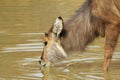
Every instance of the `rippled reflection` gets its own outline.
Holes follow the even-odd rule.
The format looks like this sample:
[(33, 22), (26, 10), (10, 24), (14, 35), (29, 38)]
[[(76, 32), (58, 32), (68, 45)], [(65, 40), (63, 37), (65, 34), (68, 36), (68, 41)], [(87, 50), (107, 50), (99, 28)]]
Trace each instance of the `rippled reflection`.
[(120, 41), (119, 39), (118, 44), (115, 52), (114, 53), (109, 73), (104, 73), (101, 68), (102, 66), (104, 53), (103, 48), (104, 50), (104, 39), (99, 38), (93, 43), (86, 48), (86, 51), (72, 54), (69, 54), (69, 57), (62, 61), (58, 62), (57, 62), (52, 66), (50, 68), (46, 68), (40, 67), (40, 66), (38, 62), (40, 58), (41, 52), (42, 51), (44, 46), (43, 41), (44, 32), (48, 31), (56, 17), (61, 16), (66, 20), (71, 16), (82, 3), (85, 0), (51, 0), (53, 1), (47, 0), (0, 0), (0, 80), (120, 80), (120, 76), (119, 78), (120, 72)]

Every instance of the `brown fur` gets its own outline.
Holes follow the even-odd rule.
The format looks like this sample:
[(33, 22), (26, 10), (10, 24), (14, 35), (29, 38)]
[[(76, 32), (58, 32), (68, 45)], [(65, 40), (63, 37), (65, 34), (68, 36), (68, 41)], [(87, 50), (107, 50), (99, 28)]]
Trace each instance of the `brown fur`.
[[(59, 38), (60, 40), (60, 44), (66, 52), (79, 51), (80, 51), (84, 50), (87, 45), (93, 41), (94, 41), (95, 38), (99, 36), (106, 37), (105, 46), (105, 55), (103, 67), (103, 70), (108, 70), (108, 67), (111, 60), (112, 56), (114, 50), (118, 39), (120, 28), (120, 0), (86, 0), (86, 1), (82, 6), (82, 7), (77, 10), (75, 14), (69, 20), (64, 23), (64, 28)], [(51, 30), (47, 33), (49, 34), (52, 33)]]
[(95, 16), (91, 13), (91, 5), (92, 1), (91, 0), (87, 0), (87, 2), (83, 4), (83, 6), (79, 9), (77, 10), (76, 14), (71, 17), (66, 23), (65, 21), (65, 28), (66, 32), (67, 32), (65, 36), (64, 35), (62, 39), (61, 37), (61, 43), (64, 49), (68, 52), (73, 51), (77, 51), (84, 50), (84, 49), (86, 46), (87, 45), (95, 39), (93, 38), (100, 36), (98, 35), (104, 36), (104, 29), (105, 25), (103, 21)]

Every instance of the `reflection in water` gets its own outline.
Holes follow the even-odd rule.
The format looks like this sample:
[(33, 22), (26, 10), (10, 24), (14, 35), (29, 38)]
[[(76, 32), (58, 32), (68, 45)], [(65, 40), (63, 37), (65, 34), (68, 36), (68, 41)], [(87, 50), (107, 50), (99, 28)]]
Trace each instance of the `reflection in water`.
[[(90, 63), (83, 62), (79, 61), (81, 62), (77, 62), (75, 63), (71, 62), (64, 64), (62, 62), (58, 64), (57, 63), (57, 67), (46, 68), (42, 68), (41, 71), (44, 75), (43, 80), (57, 80), (55, 79), (60, 80), (69, 80), (67, 79), (71, 80), (119, 80), (119, 77), (118, 77), (115, 79), (115, 76), (117, 76), (113, 73), (103, 73), (101, 69), (101, 66), (97, 64), (100, 64), (100, 62), (96, 62), (98, 63), (94, 62)], [(113, 78), (111, 77), (112, 75), (113, 77)]]
[(109, 73), (110, 72), (104, 72), (104, 76), (105, 80), (111, 80)]
[(40, 58), (41, 52), (39, 52), (43, 50), (43, 43), (42, 37), (43, 39), (44, 32), (48, 31), (48, 30), (56, 17), (61, 16), (66, 20), (72, 15), (77, 8), (81, 5), (84, 0), (51, 0), (53, 1), (47, 0), (0, 0), (0, 80), (120, 80), (120, 76), (119, 78), (120, 72), (120, 64), (119, 66), (120, 60), (120, 43), (118, 40), (118, 44), (116, 50), (114, 54), (109, 73), (103, 73), (101, 69), (101, 68), (103, 61), (103, 52), (104, 44), (103, 46), (104, 40), (102, 39), (97, 39), (94, 43), (87, 47), (85, 52), (71, 54), (70, 53), (68, 58), (60, 62), (55, 63), (53, 67), (47, 68), (41, 68), (40, 70), (40, 66), (38, 62)]
[(55, 69), (53, 70), (49, 68), (45, 68), (41, 69), (41, 72), (44, 74), (43, 79), (44, 80), (57, 80), (55, 79), (60, 80), (69, 80), (67, 79), (72, 80), (107, 80), (105, 78), (100, 75), (104, 75), (103, 74), (102, 72), (96, 72), (98, 71), (94, 72), (85, 72), (87, 73), (81, 72), (76, 74), (73, 70), (72, 71), (69, 66), (69, 69), (65, 68), (63, 68), (57, 69), (57, 72), (59, 72), (59, 74), (53, 71), (55, 70)]
[(49, 77), (50, 73), (49, 72), (50, 68), (45, 68), (41, 67), (40, 69), (44, 76), (43, 75), (43, 80), (49, 80), (50, 78)]

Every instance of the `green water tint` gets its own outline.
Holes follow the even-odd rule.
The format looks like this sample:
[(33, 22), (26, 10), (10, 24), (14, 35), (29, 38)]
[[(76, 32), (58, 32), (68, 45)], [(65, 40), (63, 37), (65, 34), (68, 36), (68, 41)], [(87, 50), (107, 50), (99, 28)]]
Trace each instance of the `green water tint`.
[(88, 46), (84, 52), (79, 53), (69, 54), (68, 58), (62, 61), (56, 63), (53, 67), (47, 68), (40, 68), (40, 66), (38, 62), (43, 48), (42, 40), (43, 34), (44, 32), (48, 31), (48, 30), (54, 21), (58, 16), (62, 16), (64, 20), (67, 20), (75, 11), (82, 4), (83, 0), (66, 0), (68, 1), (62, 0), (51, 0), (53, 1), (47, 0), (1, 0), (0, 3), (0, 80), (119, 80), (120, 72), (120, 43), (119, 44), (120, 40), (118, 42), (110, 67), (110, 72), (108, 73), (103, 73), (102, 70), (102, 66), (104, 55), (104, 39), (98, 38), (95, 42)]

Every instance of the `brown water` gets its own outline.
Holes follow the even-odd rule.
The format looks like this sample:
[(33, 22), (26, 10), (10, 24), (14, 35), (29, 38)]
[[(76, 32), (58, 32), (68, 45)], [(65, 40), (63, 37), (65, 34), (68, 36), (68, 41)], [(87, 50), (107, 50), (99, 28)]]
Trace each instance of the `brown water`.
[(102, 70), (103, 57), (104, 39), (99, 38), (93, 43), (87, 47), (86, 51), (79, 53), (72, 54), (66, 59), (60, 62), (56, 63), (54, 67), (46, 68), (40, 68), (38, 61), (41, 54), (42, 48), (42, 40), (43, 32), (47, 31), (50, 27), (51, 25), (54, 21), (57, 16), (63, 16), (64, 19), (67, 20), (81, 4), (82, 4), (83, 0), (0, 0), (0, 80), (120, 80), (120, 41), (119, 41), (110, 66), (110, 70), (109, 73), (103, 73)]

